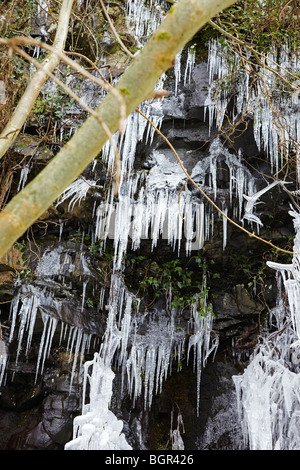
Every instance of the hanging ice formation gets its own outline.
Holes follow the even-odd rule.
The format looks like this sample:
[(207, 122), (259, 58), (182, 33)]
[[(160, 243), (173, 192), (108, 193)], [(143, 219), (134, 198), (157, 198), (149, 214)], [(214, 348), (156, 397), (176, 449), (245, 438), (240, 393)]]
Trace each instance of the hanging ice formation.
[(300, 237), (300, 215), (294, 211), (289, 212), (294, 218), (294, 223), (296, 234), (294, 244), (294, 252), (292, 264), (281, 264), (273, 262), (267, 262), (268, 266), (276, 270), (280, 276), (288, 299), (288, 306), (285, 310), (280, 296), (277, 307), (271, 312), (271, 319), (277, 331), (263, 337), (243, 375), (234, 377), (238, 400), (238, 404), (245, 444), (249, 446), (250, 450), (299, 450), (300, 446), (299, 437), (300, 415), (300, 312), (300, 271), (299, 267)]
[[(117, 418), (109, 408), (112, 395), (113, 382), (115, 375), (111, 369), (110, 365), (107, 366), (104, 359), (96, 352), (93, 360), (85, 363), (84, 368), (83, 398), (85, 395), (87, 385), (89, 385), (89, 393), (90, 403), (83, 403), (82, 414), (74, 419), (73, 428), (73, 439), (65, 445), (65, 450), (131, 450), (132, 448), (127, 442), (122, 432), (123, 426), (123, 422)], [(92, 367), (92, 371), (88, 370)]]
[(202, 291), (198, 294), (196, 302), (192, 305), (193, 333), (189, 339), (187, 354), (187, 359), (189, 360), (190, 351), (193, 347), (194, 351), (194, 369), (197, 373), (197, 416), (199, 416), (200, 390), (201, 371), (211, 353), (217, 350), (219, 342), (219, 338), (216, 335), (212, 342), (212, 330), (213, 318), (211, 314), (212, 309), (210, 305), (207, 305), (207, 297), (204, 293), (206, 288), (206, 276), (204, 276), (202, 288)]
[(157, 29), (162, 20), (165, 13), (162, 8), (159, 1), (151, 0), (149, 8), (147, 0), (127, 0), (126, 5), (126, 19), (128, 28), (133, 30), (133, 33), (138, 44), (139, 45), (144, 45), (147, 40)]
[[(11, 322), (8, 344), (12, 343), (17, 332), (17, 344), (15, 364), (10, 364), (13, 370), (18, 370), (20, 354), (27, 356), (30, 350), (35, 327), (38, 316), (41, 317), (43, 327), (38, 354), (35, 381), (42, 374), (45, 362), (50, 355), (54, 334), (59, 335), (59, 344), (64, 345), (69, 356), (68, 362), (72, 364), (70, 380), (70, 391), (72, 387), (74, 375), (77, 367), (80, 368), (85, 354), (89, 351), (92, 334), (84, 331), (82, 323), (74, 324), (64, 322), (68, 316), (65, 311), (66, 299), (57, 297), (57, 288), (65, 285), (65, 278), (77, 269), (81, 272), (83, 288), (82, 295), (82, 303), (84, 303), (86, 285), (92, 278), (92, 274), (88, 267), (88, 263), (82, 253), (75, 254), (75, 260), (60, 247), (45, 250), (35, 270), (36, 282), (23, 282), (19, 279), (15, 297), (11, 303), (10, 314), (9, 318)], [(0, 386), (5, 379), (7, 357), (1, 368), (0, 381)], [(65, 294), (71, 302), (72, 298), (66, 287)]]
[[(206, 101), (206, 115), (210, 129), (215, 121), (218, 129), (222, 129), (229, 102), (231, 95), (228, 91), (228, 87), (236, 89), (234, 115), (231, 119), (232, 124), (239, 121), (242, 115), (252, 116), (254, 137), (259, 151), (265, 151), (270, 160), (271, 172), (277, 173), (285, 163), (290, 152), (295, 153), (296, 157), (298, 177), (300, 174), (298, 143), (300, 135), (300, 113), (298, 103), (298, 93), (289, 94), (278, 88), (277, 78), (270, 69), (271, 68), (277, 73), (285, 75), (287, 70), (295, 76), (300, 67), (299, 54), (294, 51), (286, 44), (277, 52), (274, 47), (263, 59), (265, 67), (260, 67), (258, 84), (254, 87), (250, 80), (251, 74), (245, 61), (241, 61), (239, 54), (232, 50), (217, 39), (209, 41), (208, 68), (210, 80), (209, 91)], [(258, 234), (262, 223), (255, 211), (257, 200), (263, 193), (270, 190), (279, 182), (270, 184), (266, 183), (265, 188), (255, 194), (255, 187), (250, 194), (245, 192), (244, 197), (246, 201), (243, 217), (238, 216), (242, 223), (247, 222), (251, 226), (255, 223)], [(245, 57), (249, 56), (250, 52), (245, 50)]]
[(244, 214), (242, 220), (246, 219), (251, 222), (255, 222), (256, 224), (261, 226), (263, 225), (261, 221), (258, 216), (256, 216), (253, 212), (256, 205), (260, 203), (259, 198), (265, 193), (270, 190), (274, 187), (279, 184), (288, 184), (284, 182), (275, 181), (272, 183), (267, 185), (261, 190), (250, 196), (251, 195), (245, 195), (244, 193), (244, 197), (247, 201), (245, 208)]
[[(132, 250), (138, 249), (143, 238), (152, 240), (152, 249), (156, 246), (159, 237), (166, 239), (171, 246), (179, 251), (184, 237), (187, 253), (202, 248), (205, 239), (211, 236), (211, 215), (202, 201), (196, 201), (189, 190), (182, 191), (178, 206), (178, 190), (184, 182), (184, 174), (179, 164), (169, 160), (157, 150), (152, 153), (153, 166), (148, 175), (132, 172), (138, 142), (151, 145), (156, 130), (137, 111), (127, 118), (125, 131), (122, 136), (119, 146), (122, 162), (118, 202), (114, 201), (112, 187), (105, 201), (97, 208), (95, 237), (104, 241), (108, 238), (114, 239), (115, 252), (114, 265), (116, 273), (122, 270), (122, 263), (130, 238)], [(139, 321), (133, 314), (133, 299), (125, 287), (121, 277), (117, 274), (112, 278), (111, 299), (108, 305), (107, 329), (100, 352), (88, 366), (93, 369), (87, 376), (92, 389), (105, 399), (107, 403), (98, 402), (94, 395), (90, 397), (90, 404), (82, 408), (82, 415), (75, 420), (73, 440), (66, 445), (66, 449), (94, 449), (123, 447), (122, 425), (110, 414), (105, 425), (100, 417), (108, 408), (111, 397), (111, 386), (102, 391), (104, 376), (113, 364), (121, 369), (123, 386), (127, 387), (133, 403), (143, 392), (145, 408), (151, 407), (153, 394), (160, 392), (163, 381), (170, 372), (173, 356), (180, 360), (185, 333), (175, 329), (173, 313), (170, 319), (159, 312), (159, 316), (154, 322), (149, 321), (146, 334), (139, 334)], [(210, 155), (194, 169), (195, 177), (204, 182), (206, 174), (211, 174), (208, 189), (214, 199), (217, 195), (217, 157), (221, 151), (229, 169), (231, 202), (234, 194), (238, 201), (237, 212), (241, 218), (244, 192), (250, 195), (255, 191), (250, 173), (243, 166), (239, 156), (235, 157), (222, 148), (221, 142), (217, 139), (212, 143)], [(189, 356), (193, 349), (194, 367), (197, 372), (197, 414), (199, 407), (201, 368), (205, 365), (208, 356), (218, 348), (217, 337), (211, 343), (212, 316), (203, 293), (191, 308), (191, 335), (188, 347)], [(128, 2), (129, 19), (134, 26), (138, 38), (142, 43), (146, 16), (144, 2)], [(182, 76), (185, 84), (190, 80), (195, 56), (189, 49), (184, 74), (181, 69), (181, 51), (175, 59), (175, 95)], [(163, 119), (162, 100), (155, 102), (146, 102), (141, 106), (141, 110), (159, 129)], [(114, 167), (114, 150), (109, 141), (103, 148), (102, 158), (110, 172)], [(182, 441), (176, 432), (171, 436), (173, 448), (182, 448)], [(74, 183), (63, 195), (64, 200), (78, 183)], [(226, 245), (226, 221), (224, 221), (224, 249)], [(147, 22), (147, 27), (156, 28), (155, 18), (153, 23)], [(113, 422), (118, 427), (117, 435), (113, 433)], [(163, 76), (157, 86), (162, 87), (165, 77)]]
[[(80, 326), (72, 326), (65, 323), (60, 317), (60, 313), (63, 308), (63, 301), (55, 298), (55, 289), (51, 290), (51, 282), (48, 287), (28, 284), (23, 284), (18, 291), (17, 298), (11, 302), (10, 317), (11, 325), (8, 345), (12, 342), (16, 329), (17, 331), (17, 346), (15, 364), (11, 367), (18, 371), (19, 357), (21, 352), (27, 356), (31, 346), (35, 326), (38, 314), (41, 315), (43, 326), (38, 355), (35, 380), (43, 373), (45, 361), (50, 355), (54, 334), (60, 332), (59, 344), (65, 344), (70, 364), (72, 361), (72, 370), (70, 380), (70, 391), (72, 386), (74, 374), (77, 366), (79, 367), (82, 363), (85, 353), (89, 351), (90, 343), (92, 335), (84, 332)], [(0, 386), (6, 375), (4, 375), (7, 356), (2, 365), (2, 369), (0, 377)], [(51, 314), (52, 311), (57, 312), (57, 318)], [(80, 359), (78, 366), (77, 359)]]
[[(141, 240), (152, 238), (152, 248), (155, 248), (160, 237), (168, 241), (171, 246), (179, 252), (183, 240), (185, 240), (186, 253), (190, 254), (192, 250), (198, 250), (202, 248), (205, 240), (209, 239), (213, 232), (213, 213), (210, 205), (200, 200), (195, 199), (191, 191), (186, 188), (182, 191), (178, 202), (178, 191), (184, 182), (184, 174), (178, 162), (168, 160), (167, 156), (154, 149), (152, 153), (152, 160), (154, 164), (147, 176), (142, 173), (131, 174), (137, 142), (146, 134), (146, 142), (148, 142), (147, 131), (147, 124), (139, 114), (135, 113), (130, 117), (123, 140), (122, 153), (124, 157), (122, 164), (121, 185), (117, 203), (113, 199), (113, 191), (111, 190), (105, 203), (101, 204), (96, 210), (97, 218), (95, 234), (95, 238), (103, 240), (110, 238), (114, 240), (115, 246), (115, 258), (117, 270), (121, 268), (122, 260), (131, 238), (131, 248), (135, 250), (140, 247)], [(219, 197), (225, 205), (224, 213), (227, 211), (227, 202), (233, 205), (233, 200), (238, 201), (235, 210), (237, 217), (242, 218), (244, 200), (251, 197), (255, 191), (255, 185), (250, 172), (241, 162), (241, 157), (233, 155), (223, 147), (219, 139), (215, 138), (211, 145), (209, 156), (202, 159), (194, 168), (191, 175), (205, 190), (214, 200)], [(229, 202), (226, 195), (218, 186), (217, 179), (218, 157), (222, 156), (224, 163), (228, 167), (229, 179)], [(113, 160), (111, 155), (104, 154), (109, 167), (113, 167)], [(226, 245), (227, 225), (224, 219), (224, 249)], [(205, 176), (209, 175), (209, 184), (204, 186)], [(250, 219), (250, 209), (244, 217)], [(251, 221), (260, 221), (253, 218), (254, 214)], [(159, 120), (163, 119), (160, 114)], [(159, 117), (154, 115), (154, 119)]]
[[(292, 50), (288, 45), (281, 45), (278, 52), (275, 47), (261, 59), (266, 67), (260, 67), (259, 74), (259, 81), (256, 87), (250, 81), (251, 74), (245, 61), (242, 62), (238, 54), (219, 42), (217, 38), (209, 42), (208, 66), (210, 78), (210, 90), (206, 105), (210, 127), (215, 119), (219, 129), (221, 129), (231, 94), (228, 94), (228, 87), (232, 87), (232, 76), (234, 82), (234, 86), (237, 91), (236, 96), (236, 112), (232, 119), (233, 124), (243, 113), (253, 116), (254, 135), (258, 149), (267, 153), (270, 158), (271, 168), (276, 174), (284, 163), (287, 154), (294, 150), (298, 156), (297, 144), (300, 136), (298, 96), (297, 90), (292, 94), (286, 93), (278, 87), (278, 80), (270, 69), (271, 67), (277, 73), (285, 75), (287, 70), (296, 77), (300, 67), (299, 54)], [(250, 51), (244, 51), (246, 58), (250, 55)], [(300, 170), (298, 165), (298, 175)]]
[(6, 368), (6, 364), (8, 359), (7, 347), (6, 342), (2, 340), (1, 326), (0, 329), (0, 386), (1, 386)]
[[(122, 423), (111, 412), (107, 412), (111, 398), (112, 390), (111, 385), (107, 385), (105, 374), (110, 373), (108, 381), (113, 380), (114, 374), (109, 367), (114, 366), (121, 370), (122, 378), (122, 386), (126, 388), (132, 400), (133, 407), (137, 398), (144, 395), (144, 409), (151, 408), (153, 395), (161, 392), (163, 382), (171, 372), (173, 358), (180, 364), (186, 333), (183, 329), (175, 329), (174, 318), (175, 311), (170, 316), (161, 311), (150, 315), (154, 318), (148, 318), (149, 314), (142, 319), (137, 315), (133, 315), (133, 304), (135, 297), (128, 291), (120, 274), (115, 274), (112, 279), (111, 292), (111, 297), (108, 303), (108, 312), (107, 327), (99, 353), (86, 367), (91, 368), (91, 373), (85, 376), (85, 381), (89, 381), (91, 389), (90, 403), (83, 406), (82, 413), (74, 422), (73, 439), (65, 446), (66, 450), (124, 449), (124, 441), (122, 432)], [(194, 348), (194, 366), (197, 373), (197, 394), (199, 403), (201, 369), (205, 364), (208, 357), (218, 346), (217, 336), (211, 344), (210, 338), (212, 325), (212, 317), (204, 290), (195, 303), (191, 307), (189, 355)], [(146, 332), (140, 333), (139, 328), (145, 323), (147, 327)], [(179, 444), (179, 436), (172, 435), (175, 443)], [(88, 442), (86, 437), (88, 432)]]
[[(299, 315), (300, 303), (299, 279), (299, 257), (300, 215), (292, 210), (296, 234), (293, 261), (289, 266), (270, 262), (266, 263), (280, 274), (288, 299), (289, 309), (284, 313), (283, 301), (272, 311), (271, 317), (279, 331), (263, 337), (243, 375), (234, 377), (240, 415), (246, 445), (252, 450), (291, 449), (300, 449), (298, 433), (300, 413), (299, 376), (300, 329)], [(242, 64), (238, 55), (216, 40), (211, 40), (209, 47), (208, 65), (211, 83), (209, 96), (205, 105), (210, 127), (215, 119), (221, 130), (228, 103), (228, 94), (225, 90), (233, 75), (236, 91), (236, 113), (232, 120), (233, 124), (244, 113), (252, 116), (255, 140), (259, 151), (265, 151), (270, 158), (271, 170), (277, 173), (284, 164), (290, 152), (295, 152), (299, 176), (299, 157), (298, 145), (300, 134), (299, 119), (300, 115), (297, 94), (288, 95), (283, 89), (278, 89), (278, 82), (269, 67), (281, 74), (285, 74), (287, 70), (295, 75), (299, 69), (299, 56), (286, 45), (278, 51), (274, 49), (267, 54), (264, 60), (266, 67), (261, 67), (259, 73), (260, 80), (257, 87), (252, 86), (245, 61)], [(262, 190), (244, 194), (245, 204), (242, 220), (256, 224), (258, 230), (262, 223), (255, 210), (261, 196), (279, 183), (275, 181), (266, 185)]]
[(172, 450), (183, 450), (185, 449), (183, 440), (181, 434), (185, 433), (184, 425), (182, 416), (179, 409), (178, 408), (177, 415), (177, 425), (175, 429), (173, 429), (173, 418), (174, 410), (172, 410), (171, 415), (171, 416), (170, 439), (172, 444)]
[(61, 195), (57, 202), (57, 206), (61, 204), (66, 200), (69, 200), (68, 211), (72, 211), (76, 204), (80, 205), (81, 201), (85, 199), (89, 190), (92, 188), (96, 188), (99, 187), (94, 180), (87, 180), (81, 176), (74, 181)]

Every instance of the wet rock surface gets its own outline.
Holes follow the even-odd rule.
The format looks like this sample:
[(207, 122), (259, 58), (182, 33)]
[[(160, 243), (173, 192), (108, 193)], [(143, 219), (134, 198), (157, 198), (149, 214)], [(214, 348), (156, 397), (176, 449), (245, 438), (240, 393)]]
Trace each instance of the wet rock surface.
[(1, 450), (63, 450), (65, 444), (72, 436), (72, 423), (74, 418), (79, 412), (81, 404), (81, 394), (75, 388), (71, 392), (66, 378), (67, 370), (48, 368), (44, 373), (43, 378), (34, 383), (35, 373), (35, 368), (33, 364), (30, 368), (22, 367), (20, 372), (16, 374), (16, 378), (7, 384), (1, 392), (0, 403), (1, 430), (0, 443)]

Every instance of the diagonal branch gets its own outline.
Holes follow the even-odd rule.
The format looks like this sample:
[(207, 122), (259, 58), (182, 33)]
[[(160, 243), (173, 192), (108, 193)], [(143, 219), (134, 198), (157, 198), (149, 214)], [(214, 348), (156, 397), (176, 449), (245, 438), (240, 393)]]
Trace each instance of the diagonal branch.
[[(107, 140), (105, 132), (94, 117), (90, 116), (69, 141), (37, 176), (18, 194), (7, 205), (0, 215), (0, 257), (4, 254), (10, 247), (48, 208), (69, 185), (79, 176), (89, 163), (93, 161)], [(140, 53), (135, 57), (119, 81), (116, 88), (124, 97), (127, 115), (134, 111), (147, 97), (151, 95), (159, 78), (165, 71), (174, 66), (176, 55), (206, 22), (220, 11), (235, 3), (235, 0), (183, 0), (173, 6), (158, 29), (152, 36)], [(102, 121), (106, 123), (112, 134), (117, 130), (120, 118), (120, 106), (115, 96), (110, 92), (96, 110)]]

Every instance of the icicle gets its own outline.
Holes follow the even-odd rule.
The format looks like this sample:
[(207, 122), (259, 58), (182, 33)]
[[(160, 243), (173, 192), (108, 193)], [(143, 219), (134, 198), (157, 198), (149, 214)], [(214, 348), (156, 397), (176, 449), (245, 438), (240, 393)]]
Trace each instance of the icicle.
[(56, 207), (61, 204), (66, 200), (70, 199), (68, 209), (68, 211), (72, 211), (76, 203), (80, 205), (81, 201), (85, 199), (90, 188), (101, 188), (95, 181), (91, 180), (87, 180), (82, 177), (79, 177), (61, 194), (57, 202)]
[(120, 333), (121, 337), (121, 350), (119, 356), (119, 363), (122, 364), (122, 363), (126, 357), (126, 354), (128, 341), (131, 325), (131, 317), (132, 301), (133, 299), (131, 295), (127, 295), (125, 311), (122, 322), (121, 331)]
[[(46, 359), (49, 355), (51, 351), (51, 347), (53, 338), (56, 328), (58, 322), (56, 318), (50, 317), (42, 312), (42, 317), (44, 324), (44, 326), (40, 344), (37, 363), (36, 372), (35, 383), (40, 372), (41, 375), (44, 369), (44, 364)], [(40, 365), (41, 362), (41, 367)]]
[(59, 238), (59, 242), (61, 241), (63, 230), (64, 223), (62, 222), (60, 222)]
[[(70, 392), (72, 387), (74, 376), (76, 369), (78, 355), (80, 348), (81, 342), (83, 337), (83, 333), (82, 330), (76, 329), (75, 328), (74, 338), (74, 340), (77, 335), (75, 347), (72, 359), (72, 368), (70, 382)], [(71, 355), (71, 350), (70, 352), (70, 357)]]
[(1, 325), (0, 327), (0, 387), (1, 387), (3, 380), (6, 368), (6, 366), (8, 359), (8, 355), (7, 346), (5, 342), (1, 337)]
[(103, 310), (104, 304), (105, 288), (106, 287), (101, 287), (100, 296), (99, 303), (99, 307), (102, 311)]
[(256, 222), (257, 224), (262, 226), (263, 225), (259, 218), (253, 214), (253, 211), (256, 204), (259, 203), (258, 200), (262, 195), (271, 189), (278, 184), (284, 184), (283, 182), (275, 181), (274, 182), (268, 185), (264, 188), (251, 196), (243, 195), (244, 197), (247, 201), (244, 214), (243, 219), (247, 219), (247, 220)]
[(192, 70), (195, 64), (195, 51), (193, 48), (189, 48), (187, 57), (186, 66), (184, 74), (184, 78), (183, 82), (185, 86), (186, 85), (190, 83), (192, 72)]
[(30, 166), (29, 164), (25, 164), (21, 170), (19, 183), (18, 185), (17, 192), (21, 191), (24, 187), (26, 183), (28, 175), (30, 170)]
[(228, 209), (227, 208), (223, 208), (223, 213), (224, 211), (225, 216), (223, 216), (223, 250), (225, 250), (227, 242), (227, 219), (226, 217), (228, 213)]
[(10, 310), (9, 318), (11, 321), (10, 333), (8, 342), (11, 343), (12, 340), (14, 335), (15, 327), (18, 313), (20, 300), (17, 296), (17, 299), (13, 299), (11, 303)]
[(26, 354), (30, 346), (30, 342), (35, 321), (36, 316), (37, 304), (38, 306), (36, 297), (33, 295), (28, 297), (24, 297), (22, 300), (22, 304), (19, 312), (20, 322), (18, 334), (18, 342), (16, 356), (16, 364), (18, 361), (19, 355), (22, 348), (23, 337), (26, 330), (29, 330), (29, 335), (26, 348)]
[(181, 60), (182, 50), (176, 54), (175, 59), (174, 71), (175, 77), (175, 96), (177, 95), (178, 89), (178, 84), (180, 83), (181, 79)]
[(173, 430), (173, 413), (174, 411), (172, 409), (171, 416), (171, 420), (170, 437), (172, 445), (172, 450), (183, 450), (185, 449), (183, 440), (182, 439), (181, 435), (180, 428), (182, 428), (182, 433), (186, 432), (185, 431), (182, 416), (179, 410), (178, 411), (177, 421), (177, 425), (176, 429)]
[(82, 299), (81, 310), (82, 311), (83, 311), (85, 303), (86, 290), (88, 282), (88, 280), (84, 280), (83, 283)]
[(217, 350), (218, 346), (218, 339), (217, 335), (210, 346), (211, 338), (211, 334), (213, 317), (208, 305), (205, 290), (206, 281), (204, 277), (203, 284), (203, 289), (198, 298), (199, 306), (201, 309), (201, 314), (198, 309), (197, 302), (191, 306), (191, 313), (192, 317), (191, 320), (194, 323), (193, 332), (189, 339), (187, 355), (187, 362), (189, 359), (191, 348), (194, 348), (194, 369), (197, 373), (197, 416), (199, 416), (200, 392), (201, 370), (203, 366), (205, 366), (207, 359), (212, 352)]

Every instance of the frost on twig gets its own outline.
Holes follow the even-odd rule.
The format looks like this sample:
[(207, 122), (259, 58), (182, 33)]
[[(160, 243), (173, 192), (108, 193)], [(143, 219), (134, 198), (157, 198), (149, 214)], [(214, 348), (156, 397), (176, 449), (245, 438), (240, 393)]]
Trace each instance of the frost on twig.
[(248, 196), (244, 194), (243, 196), (246, 200), (245, 212), (242, 220), (246, 219), (251, 222), (256, 222), (258, 225), (263, 226), (263, 224), (259, 218), (259, 217), (254, 214), (253, 213), (256, 204), (261, 204), (264, 202), (258, 200), (261, 196), (278, 184), (286, 184), (285, 182), (275, 181), (274, 182), (268, 185), (264, 188), (261, 190), (250, 196)]

